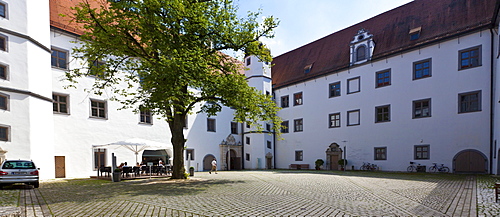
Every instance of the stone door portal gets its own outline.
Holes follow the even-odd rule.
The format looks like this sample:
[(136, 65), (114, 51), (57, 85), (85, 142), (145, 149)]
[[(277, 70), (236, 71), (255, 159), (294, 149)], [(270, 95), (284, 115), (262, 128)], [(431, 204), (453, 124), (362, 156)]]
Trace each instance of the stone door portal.
[(324, 168), (328, 170), (339, 170), (339, 166), (338, 161), (342, 159), (342, 151), (337, 143), (332, 143), (326, 151), (326, 164)]

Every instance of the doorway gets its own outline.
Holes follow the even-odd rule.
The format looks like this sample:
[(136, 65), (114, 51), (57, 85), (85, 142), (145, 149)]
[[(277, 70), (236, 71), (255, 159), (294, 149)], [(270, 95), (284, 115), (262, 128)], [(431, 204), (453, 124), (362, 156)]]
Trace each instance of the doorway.
[(65, 173), (65, 156), (55, 156), (55, 178), (66, 178)]
[(468, 150), (464, 150), (458, 153), (455, 156), (453, 160), (453, 165), (455, 174), (456, 173), (488, 173), (487, 159), (484, 154), (479, 151), (470, 149)]
[(203, 160), (203, 171), (207, 171), (211, 170), (212, 166), (211, 168), (211, 164), (212, 160), (216, 157), (213, 155), (209, 154), (205, 156)]

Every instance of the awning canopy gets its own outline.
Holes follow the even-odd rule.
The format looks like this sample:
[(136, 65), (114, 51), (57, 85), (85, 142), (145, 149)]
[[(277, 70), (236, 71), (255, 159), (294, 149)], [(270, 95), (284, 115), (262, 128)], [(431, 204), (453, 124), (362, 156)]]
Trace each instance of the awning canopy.
[(163, 157), (168, 156), (170, 157), (166, 151), (167, 150), (144, 150), (143, 154), (142, 155), (142, 156), (149, 157)]
[[(142, 151), (146, 152), (147, 151), (162, 151), (166, 153), (165, 155), (159, 155), (162, 156), (168, 155), (171, 159), (173, 156), (173, 148), (172, 144), (153, 141), (139, 138), (131, 138), (133, 139), (129, 139), (112, 143), (101, 145), (93, 145), (93, 148), (109, 147), (114, 146), (123, 147), (128, 149), (132, 151), (136, 156), (136, 163), (137, 161), (137, 155)], [(161, 152), (154, 152), (155, 154), (159, 154)]]

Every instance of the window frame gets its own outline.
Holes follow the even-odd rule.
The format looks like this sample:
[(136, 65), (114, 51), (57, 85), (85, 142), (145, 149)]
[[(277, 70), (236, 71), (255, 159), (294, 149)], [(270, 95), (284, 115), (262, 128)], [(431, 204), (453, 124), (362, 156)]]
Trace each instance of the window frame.
[(9, 80), (9, 75), (8, 70), (9, 72), (9, 67), (7, 65), (1, 64), (0, 63), (0, 68), (4, 69), (3, 70), (3, 74), (5, 75), (2, 75), (4, 76), (0, 75), (0, 79), (5, 80)]
[(8, 36), (1, 34), (0, 35), (0, 51), (8, 52), (9, 48), (8, 50)]
[(250, 161), (250, 153), (245, 153), (245, 157), (246, 161)]
[[(390, 104), (386, 105), (384, 105), (375, 107), (375, 123), (379, 123), (390, 122), (391, 120), (391, 113)], [(387, 111), (381, 111), (381, 109), (387, 109)], [(380, 118), (380, 115), (382, 115), (382, 119), (378, 119)], [(386, 118), (384, 114), (387, 114), (387, 116)]]
[[(413, 63), (412, 67), (413, 75), (413, 80), (418, 80), (426, 78), (432, 77), (432, 58), (428, 58), (426, 59), (421, 60), (414, 62)], [(426, 76), (421, 75), (423, 76), (417, 78), (416, 75), (417, 75), (416, 72), (418, 71), (422, 71), (426, 68), (422, 68), (421, 70), (417, 70), (417, 65), (426, 63), (427, 61), (429, 64), (428, 68), (429, 70), (428, 75)]]
[[(288, 108), (289, 106), (289, 95), (284, 95), (286, 96), (282, 96), (280, 97), (281, 107), (284, 108)], [(287, 100), (284, 100), (285, 99)]]
[[(8, 18), (8, 12), (7, 14), (8, 9), (7, 11), (8, 8), (6, 3), (2, 2), (0, 2), (0, 12), (3, 12), (3, 17), (0, 13), (0, 17), (2, 17), (6, 19)], [(2, 8), (1, 10), (1, 6), (3, 6), (3, 10)]]
[(231, 134), (236, 134), (240, 133), (238, 131), (238, 123), (236, 122), (230, 122), (231, 132)]
[(216, 132), (216, 119), (212, 118), (207, 118), (207, 132)]
[[(412, 103), (412, 118), (414, 119), (425, 118), (432, 117), (432, 111), (431, 98), (427, 98), (427, 99), (414, 100)], [(427, 108), (428, 110), (428, 114), (427, 116), (423, 116), (423, 115), (419, 117), (416, 116), (417, 107), (417, 103), (424, 103), (422, 102), (427, 102), (428, 106)], [(420, 110), (424, 110), (424, 107), (422, 106), (420, 106), (419, 110)], [(423, 114), (423, 112), (421, 111), (420, 114)]]
[(0, 125), (0, 129), (4, 129), (5, 131), (5, 137), (2, 137), (2, 134), (0, 134), (0, 141), (8, 142), (12, 141), (10, 140), (11, 138), (10, 134), (11, 132), (11, 127), (7, 125)]
[[(430, 158), (430, 145), (428, 144), (425, 144), (421, 145), (415, 145), (414, 148), (414, 160), (429, 160)], [(427, 148), (427, 150), (417, 150), (420, 148)], [(423, 156), (425, 153), (426, 157)], [(419, 155), (420, 152), (420, 157)]]
[[(338, 82), (330, 83), (329, 86), (329, 98), (332, 98), (341, 96), (341, 83), (339, 80)], [(338, 88), (334, 86), (338, 85)]]
[[(341, 114), (342, 113), (339, 112), (335, 113), (329, 114), (329, 128), (337, 128), (341, 127)], [(332, 117), (335, 117), (333, 116), (338, 116), (338, 120), (336, 117), (332, 122)], [(333, 123), (335, 124), (332, 124)]]
[(266, 140), (267, 147), (268, 149), (272, 149), (272, 142), (268, 140)]
[(303, 161), (303, 150), (295, 150), (295, 161)]
[(294, 93), (293, 97), (294, 101), (293, 100), (294, 106), (298, 106), (303, 105), (303, 92), (296, 92), (298, 93)]
[[(139, 123), (142, 124), (147, 124), (152, 125), (153, 117), (151, 113), (151, 110), (140, 110), (139, 113)], [(149, 120), (148, 122), (148, 118), (149, 116)]]
[[(68, 65), (69, 61), (68, 62), (69, 56), (69, 51), (63, 49), (52, 47), (51, 50), (51, 67), (54, 68), (65, 70), (67, 70), (69, 69)], [(63, 67), (59, 66), (59, 60), (62, 58), (59, 58), (59, 53), (64, 53), (65, 58), (64, 56), (65, 67)], [(52, 65), (52, 59), (55, 58), (57, 60), (54, 62), (58, 63), (56, 65)], [(53, 52), (57, 52), (57, 54), (55, 57), (53, 56)]]
[(6, 94), (0, 92), (0, 98), (6, 99), (5, 100), (5, 106), (4, 108), (0, 107), (0, 110), (9, 111), (10, 109), (10, 95)]
[[(105, 100), (94, 99), (90, 99), (90, 118), (105, 119), (109, 118), (108, 117), (107, 112), (108, 108), (107, 101)], [(104, 110), (103, 108), (104, 116), (106, 117), (100, 117), (99, 114), (102, 114), (98, 111), (100, 111), (100, 108), (96, 106), (98, 113), (96, 114), (98, 114), (97, 116), (93, 116), (92, 110), (95, 108), (92, 106), (92, 102), (101, 103), (105, 104), (104, 105)]]
[[(391, 69), (386, 69), (384, 70), (378, 71), (376, 72), (375, 83), (375, 87), (377, 88), (389, 86), (391, 85), (392, 78), (391, 75)], [(388, 76), (387, 76), (389, 80), (388, 82), (379, 82), (380, 80), (379, 75), (382, 75), (386, 73), (388, 73)], [(387, 78), (385, 77), (381, 78), (384, 80)]]
[[(355, 53), (355, 60), (356, 58), (355, 62), (357, 62), (364, 61), (368, 59), (367, 56), (367, 46), (363, 44), (362, 44), (358, 46), (357, 46), (355, 51), (356, 55)], [(364, 51), (362, 56), (360, 56), (360, 49), (364, 49), (362, 50)], [(363, 59), (360, 59), (361, 58)]]
[[(186, 151), (185, 159), (188, 160), (194, 161), (195, 159), (194, 155), (195, 151), (195, 149), (191, 148), (187, 148), (185, 149)], [(192, 158), (188, 159), (189, 153), (191, 153), (190, 157)]]
[[(374, 160), (387, 160), (387, 147), (374, 147)], [(379, 153), (378, 150), (383, 150), (383, 153)]]
[[(360, 113), (360, 109), (357, 109), (353, 110), (347, 111), (347, 123), (346, 123), (347, 125), (345, 126), (355, 126), (360, 125), (361, 120), (359, 119), (361, 118)], [(356, 112), (358, 113), (358, 122), (354, 124), (351, 124), (350, 119), (350, 114)]]
[(303, 118), (298, 118), (300, 119), (294, 119), (294, 132), (303, 132), (303, 127), (304, 129), (303, 122)]
[(245, 144), (250, 145), (251, 144), (251, 140), (250, 137), (246, 136), (245, 139)]
[[(468, 69), (482, 66), (482, 45), (478, 45), (476, 46), (464, 49), (458, 51), (458, 70), (464, 70)], [(462, 56), (463, 53), (474, 51), (475, 50), (477, 50), (478, 55), (477, 56), (477, 65), (471, 64), (470, 60), (469, 62), (469, 65), (465, 67), (462, 64), (463, 59)], [(469, 57), (465, 59), (473, 59), (473, 58), (469, 56)]]
[[(94, 156), (93, 157), (93, 161), (94, 171), (95, 171), (102, 165), (103, 166), (107, 165), (106, 164), (106, 156), (107, 149), (95, 148), (94, 148), (93, 152)], [(102, 160), (102, 162), (99, 162), (98, 158), (101, 158)], [(101, 165), (100, 165), (97, 164), (101, 163)]]
[[(347, 94), (352, 94), (361, 92), (361, 81), (360, 76), (356, 77), (355, 77), (347, 79)], [(357, 80), (358, 82), (358, 89), (355, 91), (351, 91), (351, 81), (354, 81), (352, 80)]]
[(289, 133), (289, 122), (287, 119), (286, 121), (282, 121), (281, 126), (281, 133)]
[[(103, 75), (97, 74), (101, 72), (101, 66), (106, 65), (106, 61), (100, 60), (94, 60), (90, 63), (89, 64), (89, 72), (88, 72), (90, 77), (101, 79), (105, 77), (106, 73), (105, 72), (107, 71), (103, 70)], [(93, 67), (97, 67), (97, 69), (95, 68)], [(94, 71), (97, 70), (99, 71)]]
[[(53, 107), (54, 107), (54, 104), (57, 104), (57, 111), (54, 111), (54, 109), (53, 109), (53, 113), (56, 114), (65, 114), (69, 115), (70, 113), (70, 103), (69, 94), (55, 93), (54, 91), (52, 94), (53, 103)], [(67, 105), (66, 106), (66, 112), (61, 112), (60, 105), (63, 104)], [(61, 97), (65, 97), (67, 102), (61, 103), (60, 98)], [(57, 100), (55, 99), (54, 98), (55, 95), (57, 98)]]
[[(482, 105), (481, 107), (482, 101), (482, 91), (480, 90), (476, 90), (478, 91), (472, 91), (458, 94), (458, 112), (459, 114), (464, 113), (478, 112), (482, 111)], [(469, 110), (463, 111), (462, 108), (462, 96), (467, 96), (476, 95), (477, 93), (477, 110)], [(468, 102), (469, 104), (472, 102)]]

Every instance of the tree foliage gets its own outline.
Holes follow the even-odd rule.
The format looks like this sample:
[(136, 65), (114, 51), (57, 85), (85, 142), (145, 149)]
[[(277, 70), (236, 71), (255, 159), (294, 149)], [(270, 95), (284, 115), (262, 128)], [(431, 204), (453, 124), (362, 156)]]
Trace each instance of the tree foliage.
[[(270, 97), (248, 85), (240, 62), (222, 53), (227, 50), (242, 51), (247, 55), (254, 55), (264, 62), (271, 62), (270, 50), (258, 40), (264, 37), (271, 38), (278, 23), (273, 17), (264, 18), (259, 24), (260, 12), (249, 12), (247, 17), (237, 18), (237, 8), (231, 0), (119, 0), (109, 1), (101, 0), (97, 3), (86, 0), (74, 8), (74, 21), (85, 28), (85, 32), (80, 39), (81, 45), (74, 49), (75, 57), (87, 63), (80, 68), (68, 71), (66, 76), (69, 81), (76, 82), (78, 77), (92, 75), (97, 77), (92, 89), (99, 94), (104, 89), (113, 90), (114, 95), (113, 99), (121, 102), (125, 108), (148, 110), (154, 114), (163, 117), (168, 123), (172, 137), (171, 141), (174, 147), (174, 165), (173, 178), (184, 178), (183, 153), (185, 142), (183, 131), (186, 115), (195, 112), (204, 112), (211, 116), (221, 111), (223, 105), (234, 109), (234, 120), (240, 122), (249, 122), (256, 126), (260, 126), (261, 121), (271, 122), (275, 131), (279, 133), (280, 120), (276, 115), (278, 109)], [(202, 103), (201, 111), (194, 111), (194, 106)]]

